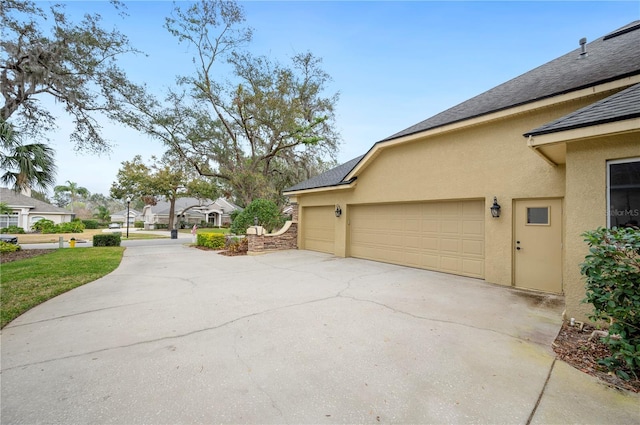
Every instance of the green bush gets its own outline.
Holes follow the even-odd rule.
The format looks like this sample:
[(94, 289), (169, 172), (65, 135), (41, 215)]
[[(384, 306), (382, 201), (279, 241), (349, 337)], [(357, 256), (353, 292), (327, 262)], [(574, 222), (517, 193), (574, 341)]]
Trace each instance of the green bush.
[(43, 233), (55, 233), (54, 228), (55, 230), (55, 223), (51, 220), (46, 219), (42, 219), (35, 222), (32, 226), (32, 228), (36, 231)]
[(237, 235), (242, 235), (246, 233), (247, 228), (254, 225), (254, 217), (258, 217), (258, 224), (265, 228), (266, 232), (269, 233), (276, 229), (278, 229), (284, 225), (285, 219), (281, 213), (279, 207), (272, 201), (261, 199), (256, 199), (249, 204), (242, 212), (236, 214), (232, 213), (233, 221), (231, 225), (231, 232)]
[(629, 379), (628, 371), (635, 375), (640, 368), (640, 231), (634, 229), (620, 228), (606, 229), (600, 228), (594, 231), (585, 232), (583, 235), (589, 246), (589, 252), (581, 266), (581, 272), (586, 278), (587, 297), (582, 301), (593, 304), (594, 312), (589, 318), (594, 321), (603, 320), (610, 320), (609, 335), (602, 339), (611, 349), (612, 355), (599, 361), (622, 378)]
[(144, 228), (144, 221), (135, 221), (134, 224), (134, 228)]
[(78, 220), (72, 220), (74, 221), (62, 223), (55, 226), (55, 232), (51, 233), (81, 233), (85, 230), (85, 226), (82, 221)]
[(199, 233), (197, 237), (196, 245), (208, 248), (215, 249), (221, 249), (225, 247), (225, 235), (221, 233)]
[(18, 226), (12, 225), (5, 228), (0, 229), (0, 233), (5, 234), (24, 234), (25, 232), (23, 228)]
[(21, 250), (21, 249), (20, 245), (16, 244), (9, 243), (4, 241), (0, 241), (0, 253), (6, 253), (15, 252)]
[(121, 242), (121, 233), (117, 232), (115, 233), (98, 235), (94, 235), (93, 240), (93, 246), (95, 247), (118, 246), (120, 246)]
[(84, 223), (85, 229), (98, 229), (100, 224), (97, 220), (85, 219), (87, 220), (82, 220), (83, 225)]

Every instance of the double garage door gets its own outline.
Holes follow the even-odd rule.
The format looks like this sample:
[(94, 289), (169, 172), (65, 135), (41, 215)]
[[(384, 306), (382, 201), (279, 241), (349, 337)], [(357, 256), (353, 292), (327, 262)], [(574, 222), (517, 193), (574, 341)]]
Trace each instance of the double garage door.
[(484, 277), (484, 201), (458, 201), (456, 202), (437, 202), (352, 206), (349, 213), (350, 223), (350, 237), (349, 256), (415, 267), (480, 278)]
[[(340, 220), (349, 219), (348, 256), (480, 278), (484, 278), (484, 226), (485, 214), (483, 201), (458, 201), (454, 202), (435, 202), (364, 205), (349, 206), (348, 219), (343, 216)], [(303, 207), (303, 239), (304, 249), (333, 253), (335, 248), (334, 241), (336, 220), (332, 206)]]

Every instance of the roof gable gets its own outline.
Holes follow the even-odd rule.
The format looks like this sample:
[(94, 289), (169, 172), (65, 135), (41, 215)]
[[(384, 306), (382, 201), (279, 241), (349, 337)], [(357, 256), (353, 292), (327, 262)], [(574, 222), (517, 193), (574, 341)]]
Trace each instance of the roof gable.
[(28, 196), (18, 193), (13, 190), (6, 188), (0, 188), (0, 201), (5, 203), (12, 207), (18, 207), (29, 208), (30, 213), (56, 213), (72, 215), (73, 213), (61, 208)]
[(602, 100), (587, 106), (576, 111), (528, 132), (524, 136), (535, 136), (590, 126), (640, 117), (640, 83)]

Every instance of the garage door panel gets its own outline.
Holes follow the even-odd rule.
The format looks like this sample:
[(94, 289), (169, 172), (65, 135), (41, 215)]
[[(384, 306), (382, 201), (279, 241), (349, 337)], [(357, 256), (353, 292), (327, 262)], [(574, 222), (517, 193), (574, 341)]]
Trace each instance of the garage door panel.
[(461, 201), (459, 202), (435, 202), (354, 206), (350, 208), (351, 237), (350, 242), (350, 256), (447, 272), (475, 277), (484, 277), (484, 203), (480, 201)]
[(333, 206), (322, 206), (320, 207), (304, 207), (302, 211), (302, 229), (303, 245), (305, 249), (333, 254), (335, 246), (334, 242), (335, 232), (335, 216), (333, 210)]

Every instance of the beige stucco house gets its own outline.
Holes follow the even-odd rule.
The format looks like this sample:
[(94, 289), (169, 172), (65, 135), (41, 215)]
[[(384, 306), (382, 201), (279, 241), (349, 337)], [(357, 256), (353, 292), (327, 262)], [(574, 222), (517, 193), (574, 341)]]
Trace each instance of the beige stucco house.
[(590, 309), (581, 303), (585, 293), (579, 265), (588, 251), (581, 234), (596, 227), (630, 225), (640, 219), (640, 21), (636, 21), (554, 60), (374, 144), (367, 153), (325, 173), (287, 189), (285, 193), (298, 206), (299, 248), (469, 276), (496, 284), (528, 290), (564, 294), (569, 317), (584, 318)]
[(71, 212), (31, 197), (29, 192), (17, 192), (11, 189), (5, 188), (0, 188), (0, 202), (6, 203), (13, 213), (0, 215), (0, 229), (14, 225), (22, 228), (26, 231), (30, 231), (33, 225), (38, 221), (44, 219), (50, 220), (57, 224), (71, 221), (76, 216)]

